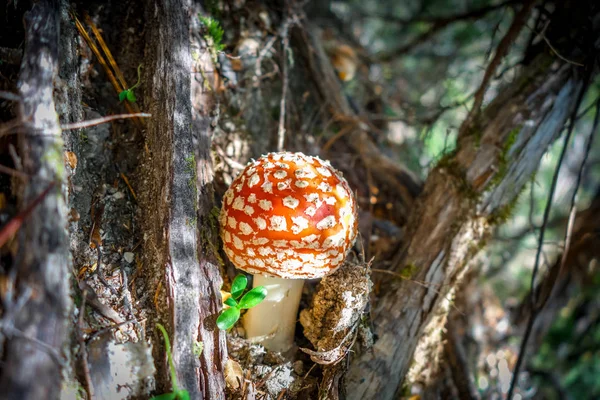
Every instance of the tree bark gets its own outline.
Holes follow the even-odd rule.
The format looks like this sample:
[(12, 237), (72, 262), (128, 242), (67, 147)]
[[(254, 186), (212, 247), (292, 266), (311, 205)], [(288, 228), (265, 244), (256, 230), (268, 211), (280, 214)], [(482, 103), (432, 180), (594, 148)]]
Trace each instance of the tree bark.
[[(145, 164), (148, 185), (144, 190), (140, 205), (147, 235), (144, 245), (147, 262), (155, 279), (154, 287), (158, 292), (159, 319), (168, 325), (173, 347), (173, 355), (180, 387), (189, 391), (192, 399), (224, 399), (224, 383), (223, 372), (226, 355), (225, 334), (215, 326), (216, 314), (222, 306), (219, 291), (221, 283), (220, 271), (205, 249), (198, 250), (198, 216), (205, 222), (210, 216), (212, 199), (205, 200), (211, 193), (212, 175), (208, 126), (204, 126), (202, 146), (199, 151), (200, 172), (197, 177), (192, 130), (191, 78), (192, 62), (190, 48), (190, 18), (194, 17), (190, 2), (185, 0), (147, 1), (147, 26), (153, 27), (147, 31), (146, 72), (148, 107), (153, 116), (147, 129), (146, 140), (150, 154)], [(162, 357), (163, 363), (157, 363), (160, 387), (166, 391), (170, 388), (164, 352), (155, 351), (155, 357)], [(198, 209), (198, 191), (203, 198)], [(207, 117), (209, 110), (202, 110), (202, 116)], [(202, 354), (198, 352), (200, 343), (203, 347)]]
[[(413, 369), (416, 375), (426, 369), (440, 339), (453, 293), (465, 272), (469, 261), (483, 245), (490, 230), (510, 209), (524, 185), (531, 177), (548, 146), (559, 134), (569, 116), (582, 85), (572, 65), (557, 62), (541, 54), (537, 59), (524, 69), (520, 77), (500, 94), (486, 109), (477, 123), (459, 138), (456, 152), (442, 160), (430, 174), (420, 197), (408, 222), (407, 244), (394, 257), (393, 270), (399, 272), (406, 268), (415, 272), (410, 279), (426, 282), (426, 287), (406, 281), (392, 283), (374, 307), (373, 316), (377, 341), (372, 350), (354, 360), (348, 374), (348, 391), (350, 399), (391, 399), (396, 395), (414, 357)], [(424, 339), (417, 348), (422, 334)]]
[(67, 223), (65, 197), (62, 191), (65, 178), (61, 132), (53, 98), (53, 82), (57, 75), (59, 60), (59, 3), (54, 0), (43, 0), (35, 3), (26, 16), (26, 46), (23, 56), (18, 85), (21, 99), (19, 109), (24, 128), (19, 137), (24, 172), (31, 176), (22, 193), (21, 208), (29, 204), (54, 181), (56, 185), (34, 210), (19, 232), (19, 248), (16, 261), (9, 276), (9, 286), (16, 285), (15, 293), (9, 290), (3, 300), (5, 313), (2, 319), (2, 329), (7, 339), (4, 344), (5, 353), (0, 381), (0, 391), (6, 398), (25, 399), (58, 398), (61, 390), (61, 375), (63, 363), (61, 353), (68, 336), (68, 325), (71, 302), (69, 295), (70, 259), (66, 228)]

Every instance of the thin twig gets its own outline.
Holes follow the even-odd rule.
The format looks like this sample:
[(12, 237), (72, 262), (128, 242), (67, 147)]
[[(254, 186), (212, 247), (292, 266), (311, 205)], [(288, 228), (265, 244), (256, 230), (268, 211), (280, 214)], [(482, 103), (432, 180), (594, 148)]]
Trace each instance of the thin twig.
[(80, 360), (82, 364), (84, 378), (85, 382), (86, 390), (89, 399), (93, 399), (95, 395), (90, 373), (88, 362), (87, 346), (84, 338), (83, 329), (83, 325), (85, 312), (86, 300), (86, 289), (84, 289), (83, 293), (81, 306), (79, 310), (78, 326), (77, 339), (79, 344)]
[(398, 17), (387, 14), (374, 14), (362, 15), (362, 17), (380, 19), (384, 21), (405, 25), (409, 24), (422, 23), (440, 24), (441, 23), (447, 24), (459, 21), (477, 19), (482, 17), (491, 12), (517, 2), (519, 0), (508, 0), (500, 3), (478, 8), (464, 12), (446, 16), (414, 16), (407, 18)]
[(135, 324), (139, 324), (141, 322), (145, 322), (146, 320), (147, 319), (143, 319), (139, 321), (135, 318), (128, 320), (119, 323), (115, 323), (110, 325), (95, 332), (88, 337), (87, 342), (91, 342), (93, 340), (97, 337), (113, 329), (115, 329), (120, 328), (120, 327), (131, 323)]
[(90, 26), (94, 35), (105, 55), (109, 63), (123, 88), (129, 88), (122, 73), (115, 61), (99, 30), (93, 22), (89, 15), (86, 15), (85, 18), (86, 23)]
[(0, 91), (0, 98), (11, 101), (19, 102), (22, 100), (21, 99), (20, 95), (15, 93), (4, 91)]
[[(554, 195), (556, 188), (561, 167), (564, 160), (576, 121), (577, 112), (583, 100), (591, 74), (591, 67), (587, 72), (571, 115), (569, 127), (565, 136), (560, 156), (554, 172), (546, 206), (544, 212), (532, 274), (530, 288), (530, 295), (529, 299), (531, 311), (525, 330), (513, 372), (507, 396), (507, 400), (511, 399), (518, 380), (519, 372), (524, 359), (528, 342), (532, 331), (536, 316), (545, 304), (545, 301), (539, 304), (539, 293), (535, 284), (544, 242), (544, 238)], [(574, 200), (580, 184), (580, 179), (577, 179), (574, 191), (573, 203), (571, 205), (571, 212), (573, 211), (574, 205)], [(598, 109), (591, 135), (593, 135), (597, 125)], [(587, 153), (580, 167), (580, 173), (587, 160)], [(566, 239), (570, 239), (569, 229), (567, 228)], [(568, 246), (566, 243), (564, 252), (568, 251)], [(587, 144), (591, 146), (591, 139)], [(585, 150), (589, 152), (589, 147)]]
[(528, 28), (537, 35), (543, 39), (545, 43), (549, 46), (552, 51), (557, 57), (566, 62), (573, 65), (582, 67), (585, 65), (584, 64), (570, 60), (560, 54), (557, 49), (553, 46), (547, 37), (546, 38), (545, 32), (550, 23), (549, 19), (541, 32), (536, 32), (534, 28), (532, 28), (527, 25)]
[(26, 173), (17, 170), (3, 165), (0, 165), (0, 173), (4, 173), (12, 176), (20, 178), (26, 181), (30, 179), (32, 177)]
[(474, 103), (469, 113), (463, 123), (460, 129), (460, 135), (464, 134), (470, 127), (479, 114), (483, 101), (485, 93), (498, 67), (525, 24), (532, 8), (536, 0), (528, 0), (515, 16), (509, 29), (496, 48), (495, 54), (485, 71), (482, 81), (474, 96)]
[(124, 114), (112, 115), (91, 120), (65, 124), (61, 125), (61, 129), (64, 131), (68, 130), (72, 130), (85, 128), (102, 124), (115, 120), (119, 119), (136, 118), (148, 118), (152, 116), (152, 114), (146, 113), (131, 113), (129, 114)]
[(137, 201), (137, 197), (130, 183), (129, 182), (128, 178), (122, 173), (120, 173), (120, 175), (125, 183), (126, 184), (135, 200)]
[[(394, 22), (406, 24), (416, 22), (425, 22), (433, 24), (429, 29), (404, 45), (388, 53), (376, 55), (376, 59), (381, 62), (390, 61), (405, 53), (410, 51), (433, 36), (440, 31), (456, 21), (478, 19), (491, 12), (517, 2), (513, 0), (509, 0), (495, 5), (474, 10), (468, 11), (464, 13), (446, 17), (420, 18), (413, 18), (409, 20), (395, 19)], [(395, 18), (382, 15), (378, 17), (388, 20)]]

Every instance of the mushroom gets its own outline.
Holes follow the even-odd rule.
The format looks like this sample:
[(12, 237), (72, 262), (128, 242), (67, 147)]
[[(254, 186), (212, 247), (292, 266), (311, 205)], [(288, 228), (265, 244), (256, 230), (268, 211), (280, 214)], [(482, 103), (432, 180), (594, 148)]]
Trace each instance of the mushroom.
[(246, 312), (243, 318), (243, 325), (248, 339), (263, 344), (268, 350), (284, 352), (293, 347), (295, 326), (304, 279), (320, 278), (333, 272), (341, 266), (357, 235), (357, 204), (347, 182), (327, 161), (300, 153), (282, 152), (267, 154), (249, 163), (238, 177), (234, 180), (224, 196), (220, 217), (221, 235), (225, 252), (235, 267), (254, 275), (254, 286), (266, 286), (268, 293), (264, 301)]

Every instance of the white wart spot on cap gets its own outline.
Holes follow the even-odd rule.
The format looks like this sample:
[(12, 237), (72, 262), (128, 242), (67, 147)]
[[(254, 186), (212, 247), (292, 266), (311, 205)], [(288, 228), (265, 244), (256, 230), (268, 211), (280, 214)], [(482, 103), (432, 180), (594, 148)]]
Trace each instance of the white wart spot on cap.
[(234, 247), (240, 250), (244, 249), (243, 241), (237, 236), (232, 234)]
[(258, 217), (259, 218), (255, 218), (254, 221), (256, 224), (258, 228), (258, 229), (262, 230), (266, 229), (267, 225), (266, 220), (262, 218)]
[(302, 263), (300, 260), (296, 259), (287, 259), (282, 263), (282, 267), (286, 269), (298, 269), (302, 267)]
[(291, 196), (288, 196), (283, 199), (283, 205), (289, 208), (294, 209), (298, 206), (300, 201), (297, 199)]
[(320, 230), (328, 229), (333, 227), (338, 223), (333, 215), (329, 215), (317, 223), (316, 227)]
[(317, 209), (315, 208), (317, 207), (310, 205), (312, 206), (307, 207), (304, 211), (304, 213), (312, 217), (313, 216), (315, 215)]
[(250, 188), (256, 185), (260, 182), (260, 177), (257, 175), (259, 174), (253, 173), (255, 174), (251, 175), (248, 181), (248, 187), (250, 187)]
[(323, 243), (323, 247), (327, 249), (330, 248), (335, 247), (339, 247), (343, 245), (346, 239), (345, 235), (346, 231), (342, 230), (341, 231), (332, 236), (329, 237), (325, 239)]
[(328, 177), (332, 176), (332, 174), (328, 168), (322, 167), (317, 167), (316, 169), (318, 173), (322, 175), (323, 176)]
[(277, 179), (285, 179), (283, 178), (287, 177), (287, 172), (283, 170), (278, 170), (272, 175)]
[(223, 238), (225, 242), (231, 242), (232, 238), (231, 240), (231, 235), (229, 231), (225, 231), (224, 233), (224, 237)]
[(246, 251), (247, 255), (253, 257), (255, 257), (256, 256), (255, 252), (252, 248), (248, 248)]
[(241, 267), (245, 267), (247, 264), (245, 260), (241, 257), (239, 256), (235, 256), (235, 260), (236, 266)]
[(244, 207), (244, 213), (250, 216), (254, 214), (254, 208), (249, 205), (248, 205)]
[(227, 205), (231, 205), (232, 201), (233, 201), (234, 195), (233, 191), (230, 189), (228, 190), (227, 190), (224, 196), (224, 197), (226, 201)]
[(259, 207), (264, 210), (267, 211), (271, 210), (273, 208), (272, 206), (272, 202), (268, 200), (264, 200), (264, 199), (259, 201)]
[(349, 197), (349, 195), (347, 191), (341, 184), (337, 184), (336, 187), (336, 191), (337, 191), (340, 198), (344, 199)]
[(324, 192), (330, 192), (332, 189), (331, 185), (325, 182), (321, 182), (318, 186), (318, 189)]
[(294, 183), (296, 187), (300, 188), (304, 188), (308, 187), (309, 183), (307, 181), (297, 180), (296, 179), (295, 183)]
[(278, 247), (279, 247), (283, 248), (288, 247), (289, 244), (287, 240), (274, 240), (273, 242), (273, 246)]
[(272, 186), (273, 186), (272, 182), (268, 181), (268, 177), (269, 176), (265, 175), (265, 181), (261, 187), (265, 193), (273, 193)]
[(305, 178), (312, 179), (316, 177), (316, 175), (313, 170), (309, 167), (310, 168), (305, 168), (297, 169), (295, 172), (295, 176), (300, 179)]
[(252, 240), (252, 244), (255, 245), (263, 245), (269, 242), (269, 239), (265, 238), (256, 238)]
[(299, 255), (302, 261), (306, 263), (313, 263), (315, 260), (315, 255), (312, 253), (302, 253)]
[(291, 218), (293, 222), (292, 231), (295, 234), (297, 234), (308, 227), (309, 221), (305, 218), (300, 216), (298, 217), (293, 217)]
[(312, 193), (304, 194), (304, 196), (307, 202), (313, 202), (313, 203), (319, 200), (319, 194), (314, 192)]
[(275, 215), (270, 217), (270, 229), (277, 231), (283, 231), (287, 230), (287, 225), (286, 218), (282, 216), (279, 216)]
[(318, 235), (314, 234), (313, 234), (306, 236), (301, 239), (304, 242), (308, 243), (313, 242), (317, 239), (318, 239)]
[(329, 205), (334, 205), (336, 203), (337, 199), (335, 197), (329, 196), (324, 198), (325, 203)]
[(258, 249), (258, 253), (262, 256), (266, 256), (270, 255), (275, 254), (275, 253), (271, 247), (259, 247)]
[(236, 197), (233, 203), (232, 208), (236, 210), (243, 210), (244, 206), (244, 199), (241, 197)]
[(277, 185), (277, 189), (280, 190), (284, 190), (289, 188), (290, 187), (291, 179), (289, 179), (287, 180), (282, 182), (278, 182)]
[(230, 217), (227, 218), (227, 223), (230, 228), (235, 229), (236, 229), (237, 223), (236, 219), (235, 218), (230, 216)]
[(240, 230), (242, 234), (247, 235), (254, 233), (254, 231), (250, 225), (244, 222), (240, 222), (239, 226), (239, 230)]
[(248, 202), (253, 204), (256, 203), (257, 200), (256, 195), (255, 193), (251, 193), (248, 197), (247, 200)]

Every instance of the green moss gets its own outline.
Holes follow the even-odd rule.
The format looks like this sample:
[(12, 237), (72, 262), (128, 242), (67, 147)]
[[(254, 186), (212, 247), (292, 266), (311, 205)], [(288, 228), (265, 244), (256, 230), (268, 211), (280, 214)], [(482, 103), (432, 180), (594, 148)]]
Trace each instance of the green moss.
[(192, 154), (185, 158), (186, 166), (186, 172), (190, 174), (190, 178), (188, 182), (189, 187), (193, 190), (194, 196), (194, 208), (197, 212), (197, 197), (198, 199), (197, 192), (197, 168), (196, 163), (195, 156), (196, 155)]
[(466, 178), (466, 172), (462, 166), (455, 160), (455, 151), (446, 155), (439, 160), (436, 166), (437, 169), (442, 169), (449, 175), (453, 177), (458, 189), (463, 196), (470, 201), (478, 201), (481, 194), (474, 190), (473, 188)]
[(203, 342), (199, 341), (194, 341), (193, 344), (193, 353), (196, 357), (200, 357), (201, 353), (202, 355), (203, 347)]
[(219, 252), (218, 240), (220, 227), (219, 220), (220, 209), (215, 205), (207, 215), (208, 222), (207, 226), (203, 225), (199, 227), (200, 238), (200, 242), (203, 249), (208, 249), (210, 253), (214, 256), (221, 266), (224, 266), (224, 261)]
[(488, 186), (489, 189), (493, 188), (499, 185), (506, 175), (508, 168), (509, 164), (508, 159), (508, 154), (515, 143), (519, 133), (521, 130), (521, 126), (518, 126), (510, 132), (498, 157), (498, 170), (491, 180)]
[(81, 129), (78, 134), (79, 140), (82, 144), (87, 144), (89, 140), (87, 133), (88, 132), (84, 129)]
[(216, 64), (218, 60), (218, 53), (224, 50), (225, 46), (222, 42), (224, 33), (223, 29), (218, 21), (211, 17), (206, 17), (199, 15), (198, 16), (199, 19), (204, 26), (205, 30), (204, 38), (206, 41), (210, 50), (213, 61)]
[(412, 279), (417, 272), (418, 271), (418, 267), (414, 264), (412, 263), (408, 263), (399, 272), (399, 275), (406, 279)]
[(55, 174), (55, 176), (61, 179), (65, 177), (65, 172), (64, 159), (62, 151), (62, 141), (58, 141), (51, 145), (44, 153), (42, 157), (42, 162), (48, 164)]
[(490, 214), (491, 215), (487, 218), (489, 225), (499, 225), (503, 224), (509, 220), (514, 214), (518, 204), (519, 199), (521, 195), (526, 188), (526, 185), (524, 185), (519, 194), (509, 203), (499, 208)]

